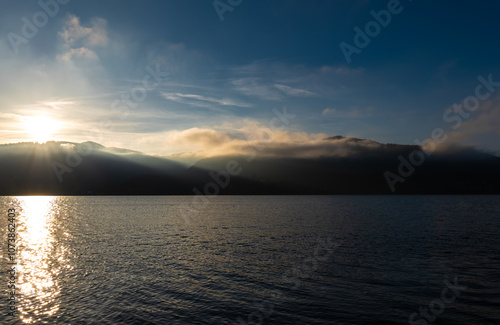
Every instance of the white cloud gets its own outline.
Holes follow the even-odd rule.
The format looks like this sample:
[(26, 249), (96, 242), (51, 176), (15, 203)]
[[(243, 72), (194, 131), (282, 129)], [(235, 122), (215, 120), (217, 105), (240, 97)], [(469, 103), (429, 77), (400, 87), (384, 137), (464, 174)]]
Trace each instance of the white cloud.
[(93, 48), (107, 45), (109, 40), (107, 34), (107, 20), (100, 18), (93, 18), (88, 26), (84, 26), (80, 23), (80, 19), (74, 15), (68, 15), (62, 31), (58, 33), (59, 37), (63, 40), (63, 46), (64, 52), (58, 56), (58, 59), (65, 62), (71, 62), (74, 59), (98, 60), (98, 55)]
[(226, 98), (221, 99), (193, 94), (173, 93), (163, 92), (162, 96), (166, 99), (181, 103), (199, 107), (205, 107), (210, 108), (214, 106), (210, 104), (214, 104), (224, 106), (250, 107), (253, 105), (246, 103)]
[(276, 101), (284, 101), (286, 96), (327, 98), (335, 99), (346, 96), (352, 98), (352, 89), (356, 89), (363, 86), (362, 77), (364, 73), (364, 68), (352, 68), (345, 66), (328, 66), (312, 67), (301, 65), (293, 65), (267, 60), (260, 60), (247, 65), (240, 66), (232, 69), (231, 84), (235, 90), (246, 95), (265, 100)]
[(304, 97), (316, 95), (314, 93), (306, 90), (294, 88), (287, 86), (279, 84), (275, 84), (274, 87), (289, 95), (299, 97)]
[(243, 78), (237, 79), (232, 81), (232, 84), (236, 90), (248, 96), (254, 96), (266, 100), (279, 100), (282, 98), (280, 94), (275, 91), (270, 87), (261, 83), (258, 78)]
[(166, 156), (175, 155), (174, 159), (190, 162), (209, 157), (237, 155), (251, 155), (257, 150), (260, 157), (303, 157), (344, 156), (357, 153), (364, 148), (374, 148), (381, 145), (371, 140), (354, 140), (350, 138), (343, 138), (324, 140), (330, 136), (324, 133), (311, 133), (282, 130), (274, 130), (255, 120), (245, 119), (236, 122), (228, 123), (212, 128), (192, 128), (185, 130), (177, 130), (145, 135), (136, 139), (133, 144), (134, 147), (143, 149), (154, 148), (158, 154)]
[(80, 43), (90, 47), (107, 45), (108, 41), (107, 30), (107, 20), (100, 18), (93, 18), (91, 21), (89, 26), (82, 26), (78, 17), (73, 15), (69, 15), (66, 21), (65, 26), (62, 32), (59, 32), (59, 36), (63, 39), (66, 44), (71, 45), (78, 43)]
[(70, 62), (71, 62), (73, 58), (80, 59), (95, 60), (99, 59), (96, 53), (92, 50), (87, 48), (81, 47), (82, 48), (71, 49), (67, 52), (59, 56), (59, 59), (63, 61)]

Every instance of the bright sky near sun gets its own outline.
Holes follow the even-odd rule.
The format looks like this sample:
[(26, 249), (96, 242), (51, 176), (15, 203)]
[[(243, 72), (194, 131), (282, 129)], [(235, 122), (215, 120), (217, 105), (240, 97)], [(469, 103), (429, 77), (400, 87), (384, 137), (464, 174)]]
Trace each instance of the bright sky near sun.
[(46, 116), (39, 116), (35, 115), (27, 118), (23, 123), (25, 128), (24, 132), (30, 135), (32, 141), (36, 142), (43, 143), (49, 140), (56, 134), (59, 132), (61, 122), (58, 121)]
[[(118, 1), (112, 0), (68, 1), (42, 0), (43, 7), (36, 1), (3, 1), (0, 15), (0, 143), (58, 140), (80, 142), (91, 140), (109, 146), (128, 148), (152, 154), (164, 155), (203, 149), (231, 139), (251, 137), (251, 130), (269, 127), (278, 110), (294, 116), (279, 134), (282, 141), (310, 140), (339, 134), (395, 143), (414, 144), (415, 139), (429, 138), (434, 128), (446, 127), (451, 140), (500, 152), (498, 141), (500, 110), (497, 93), (479, 103), (479, 109), (463, 113), (461, 127), (451, 130), (443, 116), (446, 110), (475, 93), (479, 75), (500, 82), (500, 62), (498, 54), (498, 15), (500, 3), (493, 1), (370, 1), (364, 0), (342, 1), (255, 0), (232, 1), (210, 1), (184, 0)], [(341, 46), (343, 42), (356, 50), (346, 57)], [(390, 18), (379, 13), (393, 10)], [(359, 29), (365, 36), (357, 35)]]

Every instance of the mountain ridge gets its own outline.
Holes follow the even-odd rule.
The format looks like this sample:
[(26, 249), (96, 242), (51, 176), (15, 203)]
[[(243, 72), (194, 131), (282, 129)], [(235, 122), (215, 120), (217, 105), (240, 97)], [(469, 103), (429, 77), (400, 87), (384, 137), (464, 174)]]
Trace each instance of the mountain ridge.
[[(398, 177), (398, 167), (402, 160), (398, 157), (408, 157), (416, 150), (422, 150), (418, 145), (383, 144), (372, 140), (334, 136), (323, 141), (342, 141), (355, 144), (343, 155), (308, 157), (247, 156), (240, 154), (204, 158), (189, 166), (167, 157), (155, 157), (132, 150), (120, 148), (108, 148), (94, 142), (77, 143), (65, 141), (52, 141), (42, 144), (26, 142), (0, 145), (0, 195), (150, 195), (239, 194), (410, 194), (500, 194), (500, 158), (471, 148), (463, 147), (448, 151), (436, 152), (427, 158), (421, 166), (415, 167), (411, 175), (395, 185), (392, 192), (385, 175), (389, 172)], [(228, 162), (233, 162), (233, 174), (228, 171)], [(371, 146), (358, 145), (367, 143)]]

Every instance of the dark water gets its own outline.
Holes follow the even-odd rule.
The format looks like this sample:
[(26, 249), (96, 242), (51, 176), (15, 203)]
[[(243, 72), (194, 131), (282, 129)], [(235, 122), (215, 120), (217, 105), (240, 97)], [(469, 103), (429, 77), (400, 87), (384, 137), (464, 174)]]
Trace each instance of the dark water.
[(17, 262), (16, 285), (20, 294), (17, 309), (19, 317), (8, 316), (8, 272), (2, 272), (0, 324), (375, 324), (500, 324), (500, 196), (344, 196), (212, 197), (187, 218), (185, 208), (193, 197), (0, 197), (2, 255), (0, 268), (7, 271), (7, 209), (16, 208)]

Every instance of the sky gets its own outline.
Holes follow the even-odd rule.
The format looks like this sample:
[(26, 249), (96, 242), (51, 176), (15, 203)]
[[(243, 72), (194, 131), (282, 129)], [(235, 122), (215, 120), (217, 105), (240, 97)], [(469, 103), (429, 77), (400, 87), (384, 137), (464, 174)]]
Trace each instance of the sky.
[[(154, 155), (166, 156), (191, 152), (223, 152), (222, 148), (234, 148), (248, 141), (264, 140), (288, 145), (320, 141), (325, 137), (339, 135), (369, 139), (384, 143), (414, 144), (429, 138), (439, 130), (446, 136), (446, 145), (469, 145), (499, 154), (500, 105), (496, 82), (500, 80), (500, 69), (497, 15), (500, 3), (493, 1), (446, 1), (402, 0), (377, 1), (215, 0), (152, 1), (106, 0), (57, 0), (25, 1), (3, 0), (0, 21), (0, 143), (53, 140), (78, 142), (93, 141), (105, 146), (126, 148)], [(468, 109), (453, 107), (468, 104)]]

